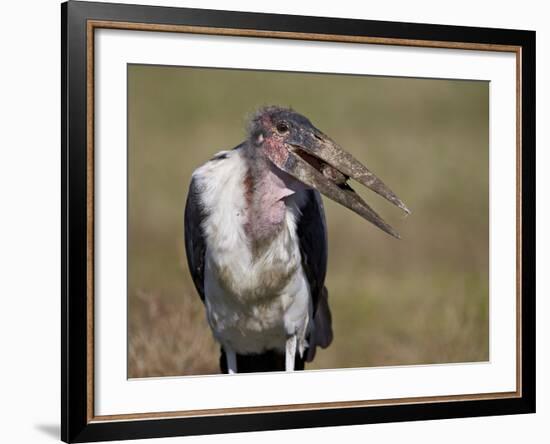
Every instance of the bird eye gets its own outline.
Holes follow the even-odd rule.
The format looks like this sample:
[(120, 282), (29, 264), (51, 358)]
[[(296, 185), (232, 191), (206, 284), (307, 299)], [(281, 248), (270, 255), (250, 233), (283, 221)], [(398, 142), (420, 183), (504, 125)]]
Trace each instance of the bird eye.
[(279, 122), (276, 127), (277, 131), (281, 134), (288, 132), (289, 128), (286, 122)]

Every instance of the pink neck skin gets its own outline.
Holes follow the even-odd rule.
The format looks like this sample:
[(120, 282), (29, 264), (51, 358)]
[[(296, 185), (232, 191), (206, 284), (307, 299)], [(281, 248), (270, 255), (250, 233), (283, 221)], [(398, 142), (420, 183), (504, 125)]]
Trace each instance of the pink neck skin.
[(247, 199), (247, 221), (245, 225), (245, 231), (248, 237), (254, 242), (261, 242), (270, 239), (278, 233), (282, 226), (285, 219), (286, 211), (285, 198), (293, 194), (300, 189), (301, 185), (292, 178), (279, 170), (271, 162), (266, 160), (263, 168), (257, 168), (249, 170), (244, 181)]

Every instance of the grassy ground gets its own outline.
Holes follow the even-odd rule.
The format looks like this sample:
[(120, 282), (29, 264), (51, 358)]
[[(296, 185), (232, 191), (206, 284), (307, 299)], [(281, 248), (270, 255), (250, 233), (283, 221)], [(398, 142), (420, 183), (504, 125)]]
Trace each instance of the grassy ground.
[(335, 334), (334, 344), (319, 353), (310, 368), (328, 368), (479, 361), (488, 359), (488, 83), (480, 82), (278, 73), (166, 67), (129, 66), (129, 232), (128, 237), (129, 377), (218, 373), (218, 350), (206, 322), (203, 306), (195, 292), (185, 261), (183, 238), (183, 212), (191, 171), (218, 151), (236, 146), (244, 137), (245, 118), (259, 106), (267, 104), (290, 105), (370, 167), (404, 200), (414, 213), (405, 219), (399, 211), (372, 193), (355, 188), (403, 235), (397, 242), (347, 210), (325, 199), (329, 229), (329, 270), (327, 280)]

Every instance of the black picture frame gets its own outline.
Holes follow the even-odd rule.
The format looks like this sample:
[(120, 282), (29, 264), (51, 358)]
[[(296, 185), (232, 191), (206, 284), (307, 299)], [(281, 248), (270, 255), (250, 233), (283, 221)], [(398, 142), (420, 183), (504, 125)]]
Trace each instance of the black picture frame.
[[(146, 6), (70, 1), (61, 5), (62, 167), (61, 185), (62, 193), (62, 297), (61, 330), (62, 350), (61, 399), (61, 439), (66, 442), (82, 442), (299, 428), (528, 413), (535, 412), (535, 102), (535, 31), (529, 31), (313, 17)], [(88, 341), (93, 333), (90, 323), (87, 296), (89, 289), (88, 180), (87, 146), (89, 142), (87, 96), (87, 23), (92, 20), (237, 29), (339, 36), (366, 36), (375, 38), (446, 42), (458, 42), (491, 45), (512, 45), (520, 48), (521, 58), (521, 172), (521, 283), (521, 331), (521, 395), (509, 398), (398, 404), (357, 407), (324, 408), (319, 410), (287, 411), (206, 416), (97, 421), (90, 417), (89, 376), (93, 371), (88, 360)]]

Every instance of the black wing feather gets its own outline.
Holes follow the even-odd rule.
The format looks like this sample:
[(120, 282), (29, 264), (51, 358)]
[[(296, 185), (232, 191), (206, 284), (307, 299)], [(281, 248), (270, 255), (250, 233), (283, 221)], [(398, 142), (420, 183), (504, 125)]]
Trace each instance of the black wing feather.
[(324, 348), (329, 346), (333, 338), (331, 313), (328, 303), (328, 292), (324, 284), (327, 270), (328, 249), (327, 230), (324, 210), (320, 194), (314, 190), (308, 190), (307, 201), (302, 209), (302, 215), (298, 223), (297, 230), (302, 258), (302, 263), (310, 288), (313, 305), (313, 328), (308, 338), (308, 349), (306, 354), (302, 359), (309, 362), (313, 360), (317, 346)]
[(188, 266), (198, 293), (203, 303), (205, 298), (204, 289), (204, 270), (206, 246), (206, 242), (202, 227), (203, 221), (206, 215), (200, 201), (200, 191), (196, 179), (192, 178), (186, 203), (184, 219), (185, 245)]
[(300, 249), (302, 257), (302, 265), (309, 283), (313, 301), (314, 314), (317, 310), (325, 280), (327, 268), (328, 247), (326, 223), (323, 205), (320, 194), (316, 191), (312, 190), (307, 190), (308, 196), (305, 204), (301, 209), (302, 214), (298, 222), (297, 231), (300, 242)]

